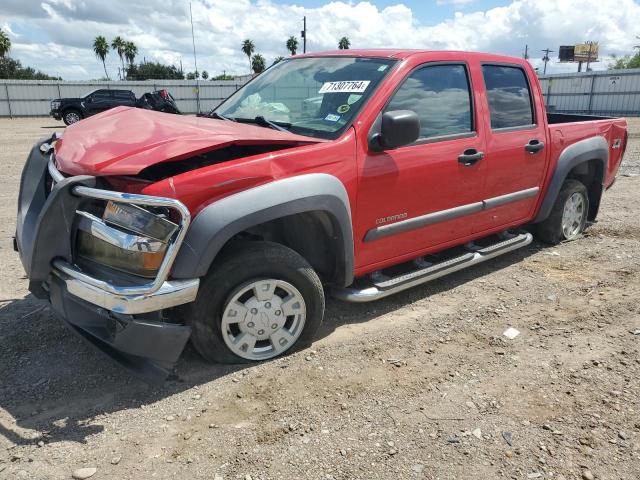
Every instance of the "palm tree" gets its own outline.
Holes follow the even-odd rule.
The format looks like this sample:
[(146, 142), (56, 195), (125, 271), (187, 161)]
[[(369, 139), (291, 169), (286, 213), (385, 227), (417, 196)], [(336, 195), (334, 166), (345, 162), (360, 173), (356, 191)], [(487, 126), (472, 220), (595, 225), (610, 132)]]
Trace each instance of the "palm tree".
[(292, 56), (295, 55), (298, 47), (298, 41), (295, 36), (290, 36), (288, 40), (286, 42), (286, 46), (287, 50), (289, 50)]
[(255, 50), (255, 46), (253, 42), (249, 39), (245, 39), (243, 42), (242, 46), (242, 50), (244, 54), (248, 56), (250, 68), (250, 72), (252, 68), (252, 63), (251, 58)]
[(342, 37), (339, 41), (338, 46), (338, 48), (342, 50), (345, 49), (349, 49), (351, 45), (351, 44), (350, 40), (346, 37)]
[(253, 56), (252, 61), (252, 69), (254, 73), (258, 74), (264, 71), (265, 69), (265, 61), (264, 57), (260, 54), (257, 54)]
[(272, 64), (273, 65), (274, 65), (284, 60), (286, 58), (282, 56), (279, 56), (275, 58)]
[(106, 68), (105, 60), (109, 50), (109, 45), (106, 40), (104, 36), (97, 36), (94, 41), (93, 46), (93, 50), (96, 56), (102, 61), (105, 75), (108, 80), (109, 78)]
[(111, 44), (111, 48), (116, 51), (121, 61), (122, 69), (122, 75), (124, 76), (125, 69), (124, 66), (124, 51), (126, 43), (122, 37), (116, 36), (113, 40)]
[(5, 32), (0, 29), (0, 58), (3, 58), (8, 53), (11, 48), (11, 41), (9, 37)]
[(138, 52), (138, 48), (137, 47), (133, 42), (129, 41), (126, 41), (124, 47), (124, 55), (129, 65), (133, 65), (136, 56)]

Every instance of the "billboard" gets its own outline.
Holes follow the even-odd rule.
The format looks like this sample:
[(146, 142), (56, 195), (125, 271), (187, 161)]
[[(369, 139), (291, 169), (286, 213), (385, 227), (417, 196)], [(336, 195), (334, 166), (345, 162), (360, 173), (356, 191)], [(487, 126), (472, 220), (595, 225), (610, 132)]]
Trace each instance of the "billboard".
[(562, 62), (573, 62), (574, 60), (575, 50), (575, 46), (571, 45), (572, 46), (560, 46), (559, 49), (559, 61)]
[(585, 43), (567, 46), (559, 46), (559, 62), (594, 62), (598, 61), (598, 56), (599, 46), (597, 42), (589, 42)]
[(591, 43), (576, 44), (574, 48), (574, 61), (589, 61), (593, 62), (597, 61), (598, 57), (598, 48), (599, 46), (597, 42), (589, 42)]

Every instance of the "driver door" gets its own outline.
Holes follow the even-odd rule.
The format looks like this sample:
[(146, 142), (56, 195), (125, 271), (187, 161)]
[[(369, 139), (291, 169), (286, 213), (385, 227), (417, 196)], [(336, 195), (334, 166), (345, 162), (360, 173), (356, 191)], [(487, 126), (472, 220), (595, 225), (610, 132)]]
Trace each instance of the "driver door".
[(403, 257), (417, 256), (431, 248), (451, 243), (471, 234), (476, 217), (481, 209), (485, 174), (485, 163), (482, 158), (485, 147), (485, 138), (479, 130), (483, 126), (478, 123), (472, 90), (472, 77), (469, 65), (463, 62), (422, 64), (410, 72), (382, 111), (411, 110), (417, 113), (421, 121), (420, 139), (413, 144), (381, 152), (365, 152), (359, 166), (361, 175), (358, 193), (356, 224), (356, 242), (360, 242), (356, 267), (368, 271), (396, 263)]

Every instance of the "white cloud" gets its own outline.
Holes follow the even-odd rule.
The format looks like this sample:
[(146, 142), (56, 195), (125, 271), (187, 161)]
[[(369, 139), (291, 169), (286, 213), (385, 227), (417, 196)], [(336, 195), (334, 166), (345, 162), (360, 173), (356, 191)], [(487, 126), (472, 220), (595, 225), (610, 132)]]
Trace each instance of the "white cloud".
[[(434, 25), (421, 24), (414, 16), (411, 9), (402, 3), (380, 8), (369, 2), (348, 3), (333, 0), (317, 8), (305, 8), (292, 4), (277, 4), (270, 0), (197, 0), (192, 3), (199, 68), (213, 74), (223, 72), (247, 73), (248, 63), (240, 48), (243, 38), (251, 38), (270, 64), (275, 57), (286, 54), (285, 41), (291, 34), (299, 37), (304, 14), (308, 25), (308, 51), (335, 49), (339, 38), (345, 35), (351, 39), (352, 48), (391, 47), (438, 49), (477, 50), (521, 56), (527, 43), (534, 66), (541, 65), (542, 48), (557, 50), (559, 45), (592, 40), (601, 42), (601, 56), (632, 52), (637, 27), (640, 23), (640, 6), (632, 0), (516, 0), (505, 6), (475, 12), (473, 4), (466, 6), (465, 12), (456, 12), (451, 18)], [(178, 65), (181, 59), (185, 70), (193, 70), (193, 62), (188, 3), (181, 0), (165, 1), (161, 5), (150, 0), (42, 0), (36, 8), (26, 8), (25, 2), (6, 0), (0, 8), (0, 14), (14, 43), (12, 54), (28, 65), (69, 78), (96, 78), (102, 76), (102, 67), (91, 51), (92, 38), (100, 34), (110, 39), (119, 35), (135, 42), (140, 49), (139, 57)], [(118, 57), (112, 52), (106, 62), (112, 77), (116, 76)], [(556, 65), (554, 58), (547, 71), (575, 70), (575, 65)], [(470, 0), (439, 0), (459, 5)]]

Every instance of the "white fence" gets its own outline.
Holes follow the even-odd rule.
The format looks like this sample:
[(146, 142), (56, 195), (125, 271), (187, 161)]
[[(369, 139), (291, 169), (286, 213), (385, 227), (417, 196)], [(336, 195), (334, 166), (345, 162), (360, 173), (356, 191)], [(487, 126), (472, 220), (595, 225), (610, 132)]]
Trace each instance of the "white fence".
[(632, 69), (628, 70), (617, 70), (551, 75), (540, 77), (541, 86), (548, 110), (567, 113), (621, 116), (640, 116), (640, 69)]
[[(192, 113), (201, 112), (207, 112), (216, 106), (251, 78), (249, 75), (230, 81), (180, 80), (79, 82), (59, 81), (0, 80), (0, 117), (37, 116), (45, 116), (49, 114), (51, 100), (55, 98), (74, 97), (81, 97), (90, 91), (98, 88), (129, 89), (139, 96), (146, 92), (165, 88), (174, 96), (180, 110), (185, 113)], [(640, 69), (633, 69), (550, 75), (539, 77), (547, 107), (550, 111), (602, 115), (627, 116), (640, 116)]]
[(83, 97), (89, 92), (98, 88), (132, 90), (138, 97), (147, 92), (162, 89), (167, 89), (175, 99), (179, 109), (184, 113), (208, 112), (248, 81), (252, 77), (246, 76), (233, 80), (226, 81), (184, 80), (113, 81), (92, 81), (86, 82), (58, 81), (10, 80), (0, 80), (0, 117), (48, 116), (50, 109), (50, 101), (55, 98), (76, 97)]

